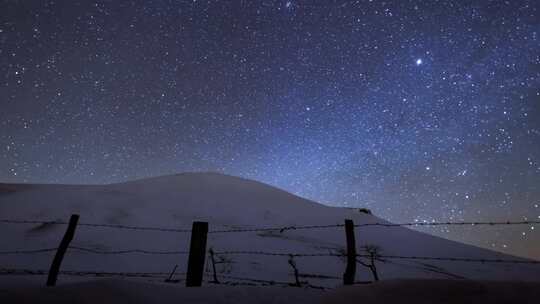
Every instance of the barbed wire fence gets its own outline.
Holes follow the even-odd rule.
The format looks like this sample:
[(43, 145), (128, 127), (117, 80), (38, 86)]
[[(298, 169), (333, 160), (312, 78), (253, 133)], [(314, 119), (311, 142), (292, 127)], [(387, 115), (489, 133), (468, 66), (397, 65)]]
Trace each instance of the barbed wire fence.
[[(79, 223), (75, 222), (75, 226), (96, 229), (118, 229), (136, 231), (148, 231), (191, 234), (191, 243), (189, 251), (162, 251), (136, 248), (125, 250), (102, 250), (77, 246), (72, 246), (64, 239), (59, 247), (24, 250), (0, 251), (0, 255), (29, 255), (56, 252), (55, 260), (61, 251), (71, 250), (100, 255), (126, 255), (130, 254), (151, 255), (188, 255), (188, 272), (176, 273), (177, 265), (172, 272), (116, 272), (98, 271), (60, 270), (60, 264), (58, 264), (57, 274), (68, 276), (99, 277), (119, 277), (157, 279), (175, 283), (189, 281), (190, 277), (190, 266), (195, 267), (200, 276), (200, 281), (193, 286), (200, 286), (203, 281), (209, 284), (242, 285), (258, 285), (299, 286), (323, 289), (327, 287), (310, 284), (307, 279), (344, 281), (344, 284), (365, 284), (371, 281), (347, 281), (344, 277), (300, 272), (295, 262), (295, 258), (307, 258), (326, 257), (347, 258), (352, 256), (357, 264), (367, 265), (357, 258), (371, 259), (373, 264), (375, 260), (382, 262), (386, 260), (405, 260), (436, 261), (493, 264), (510, 264), (539, 265), (540, 261), (521, 259), (492, 259), (461, 257), (386, 255), (378, 253), (358, 254), (355, 248), (348, 248), (347, 252), (309, 253), (232, 250), (216, 251), (210, 248), (212, 267), (212, 274), (203, 271), (207, 252), (206, 247), (207, 234), (245, 233), (256, 232), (272, 232), (283, 233), (289, 231), (323, 229), (375, 227), (389, 228), (394, 227), (466, 226), (507, 226), (540, 224), (538, 220), (509, 221), (425, 222), (416, 222), (394, 223), (380, 222), (357, 224), (347, 227), (347, 219), (345, 224), (313, 225), (304, 225), (273, 227), (255, 227), (207, 230), (208, 222), (202, 234), (195, 228), (202, 222), (193, 222), (193, 229), (185, 229), (165, 227), (118, 225), (95, 223)], [(293, 270), (295, 282), (287, 282), (254, 278), (249, 278), (221, 273), (217, 273), (215, 256), (233, 256), (235, 255), (245, 255), (286, 257)], [(51, 276), (52, 266), (50, 270), (9, 268), (0, 268), (0, 275), (32, 275)], [(72, 226), (72, 221), (68, 222), (56, 220), (51, 221), (12, 219), (0, 219), (0, 223), (7, 224), (44, 225), (63, 225)], [(199, 247), (204, 242), (202, 257), (194, 251), (193, 247)], [(185, 275), (187, 279), (179, 279), (171, 280), (173, 276)], [(352, 245), (347, 241), (347, 247)], [(213, 279), (203, 278), (209, 276)]]
[[(527, 225), (540, 224), (540, 220), (525, 220), (521, 221), (473, 221), (451, 222), (438, 222), (434, 221), (422, 222), (388, 223), (383, 223), (377, 222), (373, 223), (355, 224), (354, 227), (366, 227), (370, 226), (393, 227), (415, 226), (419, 227), (424, 226), (487, 226)], [(318, 225), (267, 227), (243, 228), (220, 230), (211, 230), (207, 233), (226, 233), (249, 232), (257, 232), (276, 231), (283, 232), (289, 230), (319, 229), (344, 227), (344, 224), (333, 224), (329, 225)], [(93, 223), (78, 223), (79, 227), (107, 228), (132, 230), (149, 231), (174, 232), (179, 233), (191, 233), (192, 229), (183, 229), (162, 227), (140, 226), (117, 225)], [(68, 225), (69, 222), (54, 220), (47, 221), (39, 220), (20, 220), (0, 219), (0, 223), (11, 224), (30, 224), (53, 225)]]

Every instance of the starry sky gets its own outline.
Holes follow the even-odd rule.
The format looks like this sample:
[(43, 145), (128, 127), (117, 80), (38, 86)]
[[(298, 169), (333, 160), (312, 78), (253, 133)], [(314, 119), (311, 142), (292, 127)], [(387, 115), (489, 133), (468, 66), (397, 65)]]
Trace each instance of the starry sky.
[[(65, 183), (102, 184), (188, 171), (216, 171), (266, 182), (302, 196), (334, 206), (365, 207), (390, 221), (540, 220), (540, 3), (536, 1), (350, 1), (344, 0), (284, 1), (257, 0), (209, 1), (30, 1), (0, 0), (0, 181), (14, 183)], [(437, 235), (517, 255), (540, 258), (540, 224), (515, 227), (444, 227), (421, 229)]]

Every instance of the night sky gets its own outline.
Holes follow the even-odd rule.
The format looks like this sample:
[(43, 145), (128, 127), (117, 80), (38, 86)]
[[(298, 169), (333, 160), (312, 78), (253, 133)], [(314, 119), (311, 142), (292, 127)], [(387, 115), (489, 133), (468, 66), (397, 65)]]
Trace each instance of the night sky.
[[(188, 171), (216, 171), (269, 183), (294, 193), (329, 205), (371, 208), (375, 214), (392, 221), (540, 220), (540, 1), (322, 1), (29, 1), (1, 0), (0, 11), (0, 181), (14, 183), (109, 183)], [(540, 258), (540, 225), (536, 226), (467, 228), (461, 227), (421, 229), (440, 236), (514, 254)]]

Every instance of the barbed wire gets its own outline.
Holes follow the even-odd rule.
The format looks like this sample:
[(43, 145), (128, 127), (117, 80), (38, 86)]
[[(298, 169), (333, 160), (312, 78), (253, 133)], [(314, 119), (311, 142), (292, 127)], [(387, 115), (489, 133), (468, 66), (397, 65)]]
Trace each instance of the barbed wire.
[(43, 249), (25, 250), (4, 251), (0, 251), (0, 255), (23, 254), (35, 254), (39, 253), (52, 252), (57, 250), (59, 248), (45, 248)]
[[(69, 270), (63, 270), (58, 273), (63, 275), (80, 276), (109, 276), (132, 277), (151, 277), (158, 278), (163, 277), (167, 277), (171, 274), (167, 272), (117, 272), (95, 271)], [(0, 275), (48, 275), (49, 271), (48, 270), (44, 270), (12, 268), (0, 268)], [(176, 273), (176, 275), (181, 275), (186, 273)]]
[[(129, 230), (152, 231), (170, 232), (183, 233), (191, 233), (191, 229), (187, 229), (167, 228), (161, 227), (139, 226), (120, 225), (112, 224), (86, 223), (78, 223), (77, 226), (98, 228), (105, 228), (122, 229)], [(63, 221), (48, 221), (26, 220), (19, 220), (1, 219), (0, 223), (11, 224), (29, 224), (52, 225), (67, 225), (70, 223)]]
[(176, 255), (189, 254), (189, 251), (155, 251), (139, 249), (121, 250), (113, 251), (109, 251), (99, 250), (75, 246), (70, 246), (67, 248), (77, 250), (94, 254), (113, 255), (124, 254), (131, 254), (135, 253), (139, 254), (160, 255)]
[(301, 278), (307, 278), (332, 280), (343, 280), (343, 278), (342, 277), (332, 276), (324, 274), (316, 274), (304, 273), (300, 273), (299, 276)]
[(0, 219), (0, 223), (13, 224), (42, 224), (61, 225), (65, 225), (69, 224), (67, 222), (59, 221), (48, 221), (28, 220), (18, 220), (4, 219)]
[(62, 271), (59, 273), (63, 275), (82, 276), (109, 276), (132, 277), (148, 277), (161, 278), (168, 277), (170, 273), (164, 272), (117, 272), (95, 271), (71, 271)]
[[(426, 260), (452, 261), (457, 262), (469, 262), (492, 263), (502, 263), (525, 264), (540, 264), (540, 261), (530, 260), (493, 259), (489, 259), (449, 257), (438, 257), (416, 256), (381, 255), (376, 255), (377, 258), (396, 259)], [(270, 256), (303, 257), (346, 257), (348, 254), (330, 253), (320, 253), (316, 254), (302, 253), (279, 253), (275, 252), (253, 251), (223, 251), (219, 252), (214, 252), (214, 254), (231, 255), (257, 255)], [(355, 255), (358, 257), (370, 258), (372, 255), (360, 254)]]
[(21, 269), (1, 268), (0, 269), (0, 275), (47, 275), (49, 271), (43, 270), (23, 269)]
[(326, 253), (317, 253), (313, 254), (307, 253), (281, 253), (275, 252), (253, 251), (215, 251), (214, 254), (219, 255), (256, 255), (271, 256), (304, 257), (339, 257), (343, 256), (342, 254)]
[[(394, 223), (382, 223), (378, 222), (374, 223), (356, 224), (355, 227), (367, 227), (371, 226), (390, 227), (415, 226), (415, 227), (426, 226), (489, 226), (512, 225), (527, 225), (540, 224), (540, 220), (525, 220), (523, 221), (475, 221), (453, 222), (416, 222)], [(216, 230), (211, 230), (207, 233), (213, 234), (226, 233), (261, 232), (269, 232), (276, 231), (281, 233), (292, 230), (321, 229), (344, 227), (344, 224), (331, 224), (329, 225), (316, 225), (294, 226), (270, 227), (239, 228)], [(106, 228), (132, 230), (145, 231), (176, 232), (174, 233), (191, 233), (192, 229), (167, 228), (163, 227), (137, 226), (109, 224), (89, 223), (79, 223), (77, 226), (97, 228)], [(30, 224), (53, 225), (67, 225), (69, 222), (59, 221), (16, 220), (6, 219), (0, 219), (0, 223), (13, 224)]]
[(484, 221), (452, 222), (418, 222), (396, 223), (374, 223), (356, 224), (353, 226), (358, 227), (376, 226), (387, 227), (413, 226), (484, 226), (515, 225), (525, 225), (540, 224), (540, 220), (528, 220), (526, 221)]
[(151, 231), (170, 232), (181, 233), (190, 233), (193, 231), (190, 229), (183, 229), (171, 228), (155, 227), (133, 226), (120, 225), (104, 224), (81, 223), (79, 226), (93, 227), (102, 228), (108, 228), (121, 229), (130, 230)]
[(216, 274), (216, 276), (224, 278), (232, 279), (236, 280), (249, 281), (262, 283), (277, 284), (281, 284), (288, 285), (291, 283), (289, 282), (281, 282), (272, 280), (268, 280), (251, 278), (242, 277), (229, 275), (221, 274)]
[[(95, 271), (67, 270), (65, 271), (60, 271), (59, 274), (71, 276), (84, 276), (107, 277), (129, 277), (165, 279), (169, 277), (171, 273), (163, 272), (117, 272)], [(279, 285), (290, 286), (294, 283), (288, 282), (283, 282), (271, 280), (258, 279), (227, 275), (221, 274), (217, 274), (217, 276), (222, 278), (240, 281), (245, 281), (269, 285)], [(48, 270), (24, 269), (0, 268), (0, 275), (48, 275)], [(305, 287), (318, 288), (329, 288), (327, 287), (317, 286), (306, 283)], [(234, 282), (220, 282), (216, 284), (234, 285)], [(174, 276), (182, 275), (186, 275), (186, 273), (175, 273)], [(184, 281), (183, 279), (176, 279), (173, 281), (177, 282)], [(208, 283), (216, 283), (211, 281), (205, 280)]]
[[(272, 285), (291, 286), (295, 286), (295, 283), (291, 282), (277, 281), (273, 280), (269, 280), (250, 278), (235, 276), (220, 274), (215, 274), (219, 277), (238, 281), (244, 281), (256, 283), (266, 285)], [(319, 289), (332, 289), (332, 288), (321, 286), (314, 285), (310, 284), (307, 282), (302, 282), (302, 285), (298, 287), (303, 287)], [(227, 285), (232, 282), (221, 282), (217, 283), (213, 282), (210, 281), (209, 283), (219, 284), (223, 284)]]
[[(499, 259), (466, 258), (460, 257), (441, 257), (419, 256), (382, 255), (376, 255), (377, 258), (388, 259), (430, 260), (464, 262), (497, 263), (526, 264), (540, 264), (540, 261), (533, 260)], [(215, 251), (214, 254), (219, 255), (254, 255), (269, 256), (292, 257), (346, 257), (346, 254), (336, 253), (302, 253), (280, 252), (252, 251)], [(155, 251), (138, 249), (107, 251), (81, 247), (75, 246), (70, 246), (67, 248), (94, 254), (110, 255), (133, 254), (164, 255), (187, 255), (190, 251)], [(36, 254), (56, 251), (58, 248), (44, 248), (42, 249), (24, 250), (4, 251), (0, 251), (0, 255), (21, 254)], [(356, 257), (370, 258), (372, 255), (361, 254), (357, 254)]]
[(250, 228), (240, 228), (221, 230), (211, 230), (207, 233), (226, 233), (249, 232), (259, 232), (278, 231), (281, 233), (288, 230), (292, 230), (315, 229), (322, 229), (329, 228), (344, 227), (344, 224), (332, 224), (330, 225), (318, 225), (298, 226), (294, 226), (272, 227), (266, 227), (256, 228), (258, 227)]
[[(137, 254), (160, 255), (180, 255), (189, 254), (189, 251), (156, 251), (140, 249), (120, 250), (110, 251), (100, 250), (75, 246), (70, 246), (67, 248), (71, 249), (85, 252), (95, 254), (109, 255), (132, 254)], [(0, 251), (0, 255), (25, 254), (35, 254), (49, 252), (53, 252), (58, 250), (58, 248), (44, 248), (42, 249), (24, 250), (4, 251)]]
[[(540, 261), (532, 260), (521, 260), (499, 259), (491, 259), (469, 258), (440, 257), (415, 256), (409, 256), (387, 255), (376, 255), (375, 258), (388, 259), (396, 259), (419, 260), (433, 260), (440, 261), (463, 262), (468, 262), (491, 263), (498, 263), (521, 264), (540, 264)], [(357, 255), (357, 257), (361, 257), (370, 258), (372, 255)]]

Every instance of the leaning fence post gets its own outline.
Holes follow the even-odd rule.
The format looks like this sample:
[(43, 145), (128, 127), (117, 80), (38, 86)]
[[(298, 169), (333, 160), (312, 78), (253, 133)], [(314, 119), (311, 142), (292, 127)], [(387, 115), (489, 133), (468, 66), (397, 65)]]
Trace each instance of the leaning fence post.
[(347, 247), (347, 263), (346, 270), (343, 276), (344, 285), (350, 285), (354, 284), (355, 279), (356, 267), (356, 244), (354, 230), (354, 221), (347, 219), (345, 221), (345, 227)]
[(74, 236), (77, 224), (79, 219), (79, 215), (75, 214), (71, 215), (68, 227), (60, 244), (55, 255), (49, 271), (46, 286), (55, 286), (56, 284), (57, 278), (61, 265), (64, 256)]
[(208, 226), (208, 222), (199, 222), (195, 221), (197, 222), (193, 222), (188, 262), (186, 282), (186, 287), (196, 287), (202, 285), (203, 274), (205, 261)]

